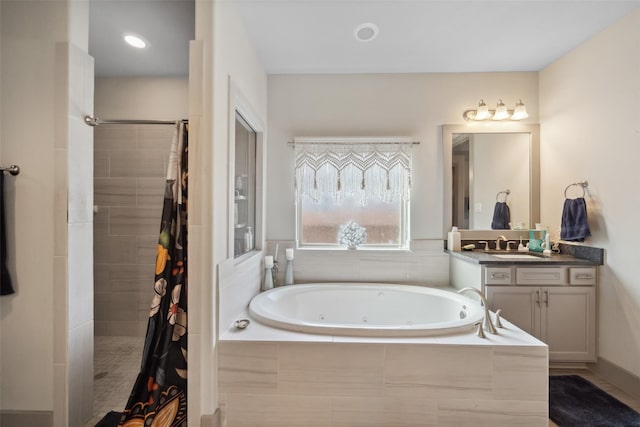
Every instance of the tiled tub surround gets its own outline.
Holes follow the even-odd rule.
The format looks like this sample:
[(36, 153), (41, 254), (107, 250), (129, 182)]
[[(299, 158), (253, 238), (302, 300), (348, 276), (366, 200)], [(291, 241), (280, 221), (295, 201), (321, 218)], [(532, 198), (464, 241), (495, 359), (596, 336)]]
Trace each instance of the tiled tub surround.
[(220, 402), (226, 427), (249, 426), (408, 426), (517, 425), (548, 426), (548, 357), (547, 346), (507, 322), (499, 335), (488, 335), (487, 339), (478, 338), (473, 332), (453, 335), (421, 338), (358, 338), (305, 334), (275, 329), (254, 321), (244, 331), (230, 329), (222, 334), (219, 347)]
[[(449, 256), (443, 252), (441, 239), (412, 241), (410, 251), (368, 250), (344, 250), (340, 251), (303, 249), (294, 251), (294, 273), (295, 283), (328, 282), (381, 282), (401, 284), (411, 284), (435, 286), (447, 286), (449, 281)], [(273, 255), (277, 243), (279, 247), (279, 267), (278, 284), (283, 282), (286, 262), (285, 255), (285, 248), (295, 248), (295, 241), (282, 240), (280, 241), (267, 241), (264, 252), (257, 250), (238, 259), (229, 259), (219, 264), (218, 269), (219, 295), (219, 321), (221, 332), (234, 323), (238, 314), (247, 307), (252, 297), (259, 292), (262, 274), (262, 255)]]
[[(431, 240), (411, 240), (409, 250), (350, 250), (294, 249), (294, 277), (296, 283), (325, 282), (380, 282), (404, 284), (428, 284), (432, 286), (447, 286), (449, 281), (448, 272), (448, 256), (442, 250), (442, 240), (435, 239)], [(285, 263), (285, 248), (296, 248), (295, 241), (274, 241), (266, 242), (265, 255), (273, 255), (277, 243), (279, 247), (278, 260), (280, 264), (279, 273), (279, 284), (283, 281)]]
[[(499, 335), (481, 339), (472, 332), (443, 336), (408, 338), (369, 338), (308, 334), (272, 328), (253, 320), (246, 330), (237, 330), (232, 326), (235, 320), (248, 317), (247, 304), (259, 291), (263, 253), (273, 254), (276, 242), (283, 262), (286, 247), (296, 247), (293, 241), (268, 241), (264, 253), (258, 251), (240, 260), (230, 260), (218, 266), (220, 338), (218, 348), (219, 394), (224, 423), (227, 427), (248, 426), (326, 426), (523, 425), (548, 426), (548, 347), (507, 322)], [(297, 283), (342, 281), (363, 282), (380, 282), (444, 286), (448, 285), (448, 254), (442, 252), (442, 240), (413, 241), (411, 251), (331, 251), (295, 250), (294, 275)]]
[(147, 327), (149, 308), (152, 299), (156, 252), (163, 201), (167, 163), (175, 126), (141, 125), (106, 125), (95, 127), (95, 161), (94, 175), (95, 205), (99, 208), (94, 217), (94, 258), (95, 282), (94, 305), (96, 335), (134, 336), (144, 336)]

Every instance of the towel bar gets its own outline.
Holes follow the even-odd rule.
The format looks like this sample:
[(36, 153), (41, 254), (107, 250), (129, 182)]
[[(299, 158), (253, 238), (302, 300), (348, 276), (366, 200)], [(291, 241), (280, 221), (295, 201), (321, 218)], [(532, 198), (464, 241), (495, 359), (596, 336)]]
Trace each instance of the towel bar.
[(567, 186), (564, 191), (564, 196), (566, 200), (567, 196), (567, 191), (570, 187), (575, 186), (580, 186), (582, 189), (582, 196), (580, 197), (584, 197), (585, 195), (585, 189), (588, 185), (588, 181), (584, 180), (582, 181), (580, 181), (572, 183)]
[(15, 176), (19, 174), (20, 170), (19, 166), (15, 165), (11, 165), (7, 167), (0, 166), (0, 172), (2, 172), (6, 171)]
[(506, 190), (498, 192), (496, 196), (496, 202), (500, 201), (499, 200), (499, 196), (502, 194), (506, 195), (505, 196), (504, 201), (505, 203), (509, 194), (510, 194), (510, 190), (508, 189), (506, 189)]

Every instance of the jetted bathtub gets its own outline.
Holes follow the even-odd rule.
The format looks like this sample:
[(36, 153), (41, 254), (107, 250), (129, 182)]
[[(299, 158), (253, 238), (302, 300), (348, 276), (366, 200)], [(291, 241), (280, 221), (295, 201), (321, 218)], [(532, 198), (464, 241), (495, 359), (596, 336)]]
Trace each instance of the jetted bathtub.
[(278, 328), (303, 332), (329, 335), (393, 337), (398, 336), (422, 336), (439, 335), (466, 331), (483, 318), (484, 310), (480, 302), (447, 290), (417, 286), (392, 284), (316, 283), (312, 284), (285, 286), (260, 293), (251, 300), (249, 307), (250, 315), (259, 322)]

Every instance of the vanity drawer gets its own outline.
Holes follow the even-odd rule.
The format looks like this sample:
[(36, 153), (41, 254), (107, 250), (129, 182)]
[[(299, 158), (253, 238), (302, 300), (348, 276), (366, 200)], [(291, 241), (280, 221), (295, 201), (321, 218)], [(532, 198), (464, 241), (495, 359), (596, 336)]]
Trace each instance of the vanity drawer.
[(595, 285), (597, 277), (596, 274), (596, 267), (582, 267), (580, 268), (570, 268), (569, 279), (570, 285)]
[(511, 285), (514, 283), (513, 280), (512, 267), (485, 267), (485, 284), (490, 285)]
[(567, 283), (567, 269), (563, 267), (533, 267), (529, 268), (521, 267), (517, 267), (517, 285), (541, 285), (545, 286), (550, 285), (563, 285)]

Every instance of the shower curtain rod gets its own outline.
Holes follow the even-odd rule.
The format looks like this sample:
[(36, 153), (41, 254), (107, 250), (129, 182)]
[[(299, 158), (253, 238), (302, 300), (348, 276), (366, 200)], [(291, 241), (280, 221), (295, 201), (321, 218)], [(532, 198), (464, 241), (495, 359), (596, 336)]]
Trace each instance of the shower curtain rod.
[[(162, 120), (104, 120), (88, 115), (84, 116), (84, 122), (89, 126), (94, 127), (103, 124), (138, 124), (161, 125), (172, 125), (176, 123), (176, 121)], [(187, 119), (178, 120), (178, 121), (187, 122)]]

